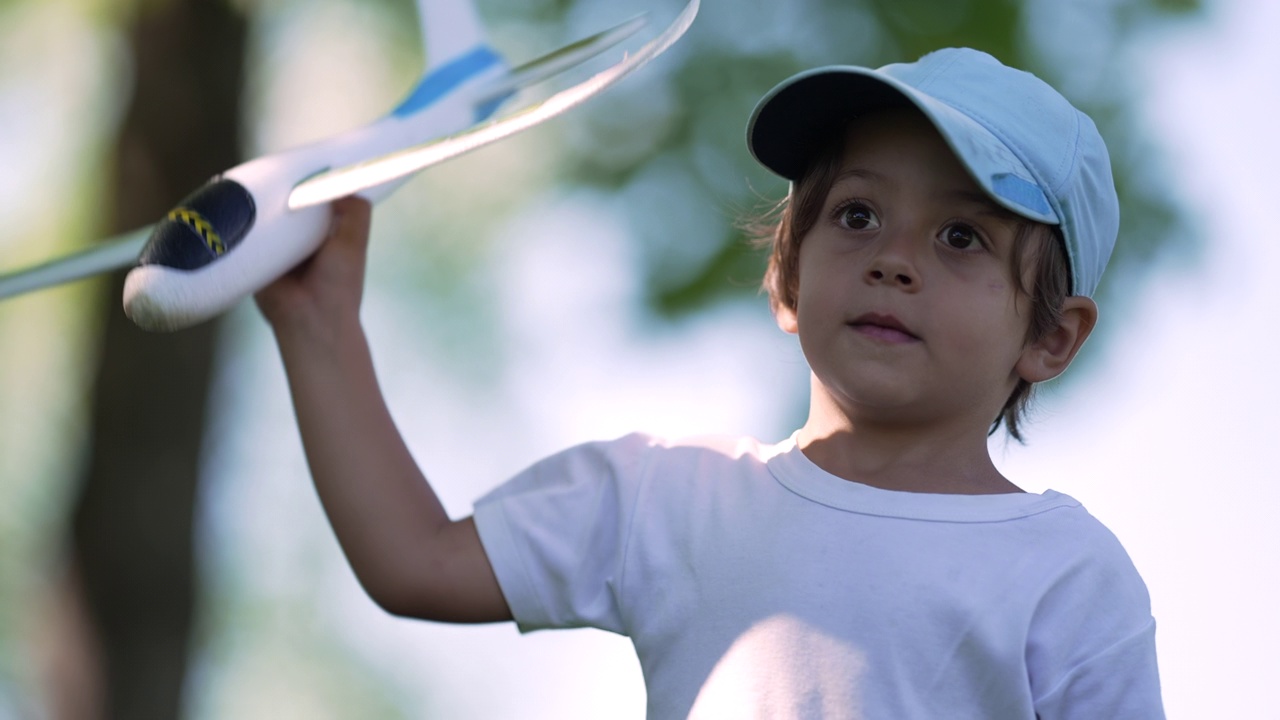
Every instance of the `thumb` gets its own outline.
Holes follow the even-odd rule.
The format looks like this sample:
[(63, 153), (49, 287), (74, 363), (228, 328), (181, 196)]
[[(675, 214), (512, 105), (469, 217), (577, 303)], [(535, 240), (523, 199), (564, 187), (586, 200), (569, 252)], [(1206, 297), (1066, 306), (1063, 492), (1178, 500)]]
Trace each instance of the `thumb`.
[(335, 242), (361, 254), (366, 252), (370, 233), (372, 206), (367, 200), (357, 196), (351, 196), (335, 200), (332, 204), (332, 215), (329, 231), (329, 241)]

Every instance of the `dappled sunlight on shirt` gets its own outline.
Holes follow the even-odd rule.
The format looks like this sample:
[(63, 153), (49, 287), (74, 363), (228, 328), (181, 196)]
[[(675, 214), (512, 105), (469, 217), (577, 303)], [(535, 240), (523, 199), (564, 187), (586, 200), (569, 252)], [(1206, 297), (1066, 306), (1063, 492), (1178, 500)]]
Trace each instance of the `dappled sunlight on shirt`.
[(862, 684), (867, 667), (864, 653), (793, 616), (777, 615), (758, 622), (736, 640), (713, 669), (698, 695), (690, 714), (691, 719), (767, 717), (771, 718), (810, 717), (851, 720), (863, 718), (861, 698)]

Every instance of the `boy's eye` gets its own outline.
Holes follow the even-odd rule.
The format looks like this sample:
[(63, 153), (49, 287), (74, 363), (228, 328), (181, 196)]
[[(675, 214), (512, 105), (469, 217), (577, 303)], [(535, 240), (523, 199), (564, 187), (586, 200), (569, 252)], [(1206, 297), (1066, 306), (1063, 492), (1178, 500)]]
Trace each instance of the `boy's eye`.
[(948, 247), (959, 250), (973, 250), (982, 247), (982, 241), (977, 231), (971, 226), (961, 223), (953, 223), (943, 229), (941, 239)]
[(869, 230), (879, 228), (880, 222), (875, 212), (865, 205), (860, 203), (853, 203), (837, 209), (837, 220), (843, 226), (855, 230)]

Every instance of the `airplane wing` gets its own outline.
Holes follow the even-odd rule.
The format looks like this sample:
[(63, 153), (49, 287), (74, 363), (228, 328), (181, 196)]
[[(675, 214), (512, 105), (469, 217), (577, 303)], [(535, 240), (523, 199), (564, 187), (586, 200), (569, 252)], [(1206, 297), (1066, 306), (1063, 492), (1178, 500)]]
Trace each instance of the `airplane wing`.
[(481, 92), (477, 100), (478, 105), (500, 100), (520, 89), (539, 83), (592, 58), (623, 41), (644, 27), (646, 19), (641, 15), (604, 31), (565, 46), (545, 55), (511, 69), (508, 74), (496, 80)]
[[(666, 29), (631, 55), (585, 81), (508, 115), (476, 126), (465, 131), (369, 160), (320, 173), (300, 182), (289, 196), (288, 207), (295, 210), (320, 204), (389, 182), (513, 135), (563, 113), (608, 88), (664, 51), (680, 38), (692, 23), (699, 8), (699, 0), (689, 0), (684, 9)], [(531, 64), (545, 63), (545, 67), (558, 67), (561, 62), (575, 64), (583, 59), (571, 53), (562, 61), (555, 58), (553, 54)], [(535, 69), (527, 71), (526, 77), (535, 78), (545, 70)], [(631, 25), (627, 23), (602, 34), (609, 35)], [(583, 41), (588, 49), (594, 46), (593, 37)], [(500, 81), (498, 88), (490, 97), (497, 97), (502, 86)], [(517, 68), (512, 77), (522, 70)]]
[(19, 271), (0, 275), (0, 300), (39, 289), (88, 277), (105, 272), (124, 268), (134, 265), (152, 230), (151, 225), (96, 243), (91, 247), (57, 259)]
[[(289, 209), (295, 210), (315, 205), (381, 185), (515, 134), (560, 114), (608, 88), (667, 49), (687, 30), (699, 9), (699, 0), (691, 0), (669, 27), (631, 55), (589, 79), (543, 100), (462, 132), (366, 161), (314, 175), (295, 186), (289, 198)], [(0, 299), (134, 265), (153, 228), (148, 226), (96, 244), (92, 247), (33, 267), (0, 274)], [(641, 16), (510, 70), (475, 97), (476, 106), (499, 102), (520, 88), (540, 82), (601, 53), (638, 31), (646, 22)]]

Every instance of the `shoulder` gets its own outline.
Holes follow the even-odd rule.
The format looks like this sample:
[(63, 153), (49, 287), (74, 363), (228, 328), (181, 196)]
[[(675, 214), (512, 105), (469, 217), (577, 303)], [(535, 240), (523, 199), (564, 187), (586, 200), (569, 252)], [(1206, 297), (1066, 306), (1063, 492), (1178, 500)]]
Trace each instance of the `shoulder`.
[(1032, 517), (1016, 573), (1020, 583), (1030, 589), (1029, 625), (1026, 629), (1026, 662), (1037, 710), (1044, 717), (1158, 717), (1159, 687), (1155, 650), (1155, 627), (1148, 590), (1134, 563), (1116, 535), (1074, 498), (1050, 491), (1044, 494), (1057, 500), (1045, 511)]
[(1075, 500), (1045, 516), (1044, 531), (1033, 541), (1041, 565), (1035, 572), (1041, 575), (1043, 584), (1030, 631), (1028, 654), (1033, 666), (1057, 668), (1059, 673), (1068, 668), (1083, 667), (1095, 660), (1113, 654), (1118, 647), (1143, 647), (1148, 654), (1153, 654), (1154, 623), (1148, 589), (1120, 540), (1101, 522)]
[(1113, 532), (1094, 516), (1078, 500), (1049, 490), (1044, 496), (1054, 501), (1044, 505), (1047, 509), (1031, 517), (1020, 551), (1023, 581), (1036, 588), (1040, 606), (1036, 612), (1036, 623), (1044, 627), (1068, 629), (1087, 615), (1093, 615), (1092, 625), (1114, 623), (1113, 632), (1125, 632), (1150, 622), (1150, 600), (1147, 587), (1125, 548)]
[(766, 443), (750, 436), (709, 435), (672, 438), (640, 432), (635, 432), (613, 439), (587, 442), (570, 447), (548, 458), (552, 463), (579, 462), (597, 462), (612, 466), (657, 463), (691, 463), (725, 461), (734, 462), (766, 462), (788, 443)]
[(578, 485), (585, 483), (603, 483), (630, 486), (655, 476), (667, 479), (702, 477), (715, 474), (718, 470), (729, 471), (730, 466), (756, 466), (760, 468), (787, 443), (770, 444), (745, 436), (712, 435), (673, 439), (646, 433), (637, 432), (611, 439), (585, 442), (567, 448), (538, 461), (492, 492), (486, 500), (529, 490), (533, 485), (542, 488)]
[(1054, 559), (1055, 571), (1063, 589), (1086, 593), (1093, 589), (1109, 589), (1113, 600), (1116, 593), (1121, 593), (1129, 603), (1143, 608), (1149, 614), (1149, 601), (1145, 585), (1123, 544), (1109, 528), (1089, 512), (1080, 502), (1069, 496), (1049, 491), (1060, 500), (1055, 509), (1044, 514), (1044, 521), (1035, 543), (1038, 551)]
[(1163, 718), (1155, 643), (1156, 622), (1152, 614), (1149, 590), (1119, 539), (1101, 522), (1077, 504), (1070, 512), (1063, 513), (1055, 530), (1044, 539), (1058, 544), (1047, 590), (1037, 601), (1027, 642), (1027, 660), (1038, 712), (1044, 717), (1102, 717)]

